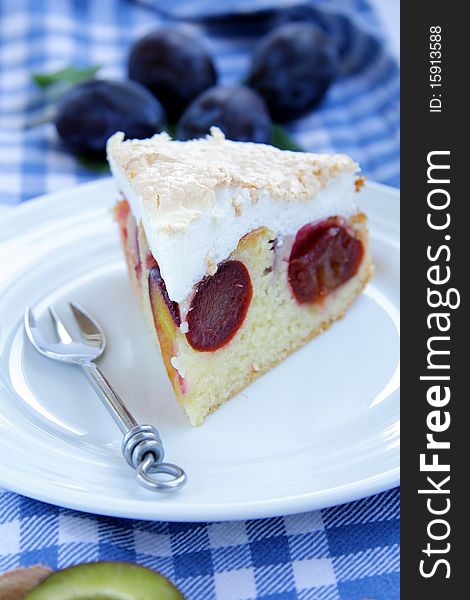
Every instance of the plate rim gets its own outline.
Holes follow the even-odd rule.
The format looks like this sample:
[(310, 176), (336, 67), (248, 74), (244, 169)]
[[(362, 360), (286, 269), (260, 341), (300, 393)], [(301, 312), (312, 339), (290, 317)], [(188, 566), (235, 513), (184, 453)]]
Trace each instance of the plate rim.
[[(127, 498), (119, 497), (115, 500), (108, 495), (90, 495), (89, 491), (73, 490), (48, 482), (43, 482), (40, 491), (34, 491), (21, 481), (21, 475), (17, 476), (11, 466), (0, 465), (0, 485), (6, 489), (33, 499), (70, 509), (98, 515), (154, 521), (204, 522), (267, 518), (311, 511), (349, 502), (391, 489), (400, 484), (400, 467), (398, 463), (394, 468), (375, 475), (313, 492), (264, 500), (227, 503), (194, 503), (190, 505), (174, 503), (164, 503), (159, 507), (157, 497), (155, 504), (131, 496)], [(45, 204), (58, 206), (59, 212), (66, 209), (68, 195), (75, 195), (79, 191), (109, 186), (112, 181), (112, 177), (104, 177), (93, 181), (52, 192), (13, 206), (16, 210), (3, 211), (0, 216), (0, 241), (8, 241), (11, 237), (3, 225), (28, 218), (28, 214), (43, 209)], [(367, 180), (367, 187), (387, 194), (397, 200), (399, 213), (400, 189)], [(1, 234), (3, 228), (7, 235)], [(52, 217), (58, 217), (56, 211)]]
[[(349, 484), (336, 486), (329, 489), (306, 494), (275, 499), (221, 505), (206, 503), (202, 505), (193, 504), (189, 510), (185, 504), (174, 504), (168, 511), (168, 504), (163, 505), (163, 511), (158, 506), (158, 496), (155, 505), (134, 499), (119, 498), (116, 503), (110, 503), (109, 496), (93, 496), (93, 504), (88, 500), (90, 496), (89, 492), (73, 491), (78, 500), (73, 500), (66, 493), (62, 496), (57, 493), (58, 488), (52, 484), (44, 484), (44, 491), (40, 493), (32, 493), (29, 489), (18, 482), (11, 485), (11, 481), (5, 489), (51, 505), (95, 515), (149, 521), (182, 522), (214, 522), (262, 519), (303, 513), (327, 508), (351, 502), (395, 488), (399, 485), (400, 467), (398, 466), (377, 476), (356, 481)], [(6, 487), (2, 477), (3, 465), (0, 469), (0, 484)], [(95, 506), (101, 502), (101, 510)], [(155, 506), (156, 512), (150, 509)], [(83, 500), (78, 499), (83, 496)]]

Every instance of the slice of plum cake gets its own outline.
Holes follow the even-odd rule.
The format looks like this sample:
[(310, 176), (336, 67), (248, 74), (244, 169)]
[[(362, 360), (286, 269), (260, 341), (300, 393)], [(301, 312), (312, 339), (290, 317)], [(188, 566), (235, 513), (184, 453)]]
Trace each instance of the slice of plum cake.
[(359, 294), (372, 274), (365, 215), (356, 208), (354, 200), (363, 183), (356, 164), (347, 156), (287, 152), (266, 145), (228, 141), (215, 127), (208, 138), (183, 142), (172, 140), (164, 133), (150, 139), (125, 141), (121, 132), (108, 140), (108, 160), (122, 198), (115, 207), (131, 283), (161, 350), (165, 366), (177, 398), (194, 426), (202, 423), (208, 414), (338, 319)]

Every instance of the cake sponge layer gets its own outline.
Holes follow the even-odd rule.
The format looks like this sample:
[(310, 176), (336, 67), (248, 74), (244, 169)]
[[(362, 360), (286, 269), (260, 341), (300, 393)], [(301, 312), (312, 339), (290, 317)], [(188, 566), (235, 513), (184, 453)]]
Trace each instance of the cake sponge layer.
[[(185, 334), (185, 322), (178, 328), (164, 300), (153, 292), (153, 303), (149, 286), (149, 269), (152, 257), (144, 229), (140, 225), (138, 232), (141, 271), (140, 284), (134, 287), (140, 299), (148, 324), (160, 347), (167, 371), (178, 399), (193, 425), (200, 425), (207, 415), (258, 377), (272, 368), (290, 354), (327, 328), (337, 319), (343, 316), (348, 307), (362, 290), (372, 274), (365, 215), (357, 213), (347, 221), (364, 248), (363, 259), (356, 274), (317, 304), (300, 304), (295, 300), (288, 282), (288, 262), (282, 250), (273, 251), (274, 232), (262, 227), (245, 235), (227, 259), (241, 261), (248, 270), (253, 288), (252, 299), (244, 322), (228, 344), (212, 352), (198, 352), (191, 347)], [(127, 240), (123, 238), (130, 271), (134, 274), (136, 259)]]

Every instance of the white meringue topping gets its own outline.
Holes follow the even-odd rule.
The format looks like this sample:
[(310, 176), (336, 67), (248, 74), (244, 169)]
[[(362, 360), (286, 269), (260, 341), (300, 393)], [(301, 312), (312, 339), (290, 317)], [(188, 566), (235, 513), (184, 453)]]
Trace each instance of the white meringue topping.
[(116, 133), (107, 141), (108, 160), (119, 189), (125, 195), (137, 220), (141, 220), (153, 255), (157, 261), (170, 298), (179, 303), (187, 298), (198, 281), (215, 271), (217, 263), (227, 258), (245, 234), (259, 227), (269, 227), (277, 236), (292, 235), (305, 224), (336, 215), (348, 217), (356, 212), (354, 200), (357, 165), (346, 155), (327, 155), (282, 151), (271, 146), (226, 140), (220, 130), (212, 128), (210, 137), (186, 142), (172, 141), (167, 134), (159, 134), (147, 140), (124, 140), (124, 134)]

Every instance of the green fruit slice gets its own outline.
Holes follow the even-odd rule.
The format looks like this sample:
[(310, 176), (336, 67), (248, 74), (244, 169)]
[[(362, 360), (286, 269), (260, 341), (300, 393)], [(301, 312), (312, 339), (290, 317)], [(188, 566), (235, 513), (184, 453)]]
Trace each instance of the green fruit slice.
[(147, 568), (124, 562), (96, 562), (83, 564), (61, 570), (52, 574), (25, 596), (23, 600), (184, 600), (182, 595), (173, 584), (161, 575)]

